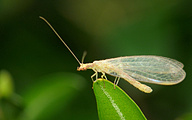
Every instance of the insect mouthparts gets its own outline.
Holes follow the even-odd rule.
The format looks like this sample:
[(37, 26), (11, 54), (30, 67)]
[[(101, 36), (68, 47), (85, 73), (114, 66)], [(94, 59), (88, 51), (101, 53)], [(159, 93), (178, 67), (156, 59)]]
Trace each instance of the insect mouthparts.
[(77, 67), (77, 71), (80, 71), (80, 67)]

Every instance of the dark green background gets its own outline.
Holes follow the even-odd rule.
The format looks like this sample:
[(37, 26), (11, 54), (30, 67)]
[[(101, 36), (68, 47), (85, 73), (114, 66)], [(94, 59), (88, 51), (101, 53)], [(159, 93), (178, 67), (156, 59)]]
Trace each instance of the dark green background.
[[(0, 69), (4, 69), (9, 71), (13, 77), (16, 93), (22, 96), (28, 88), (37, 83), (37, 79), (43, 76), (54, 73), (61, 72), (74, 73), (82, 76), (87, 80), (84, 81), (85, 87), (79, 92), (77, 97), (70, 102), (67, 109), (63, 108), (63, 110), (58, 112), (63, 114), (58, 114), (57, 117), (62, 119), (66, 118), (70, 119), (72, 114), (74, 119), (86, 119), (90, 118), (94, 120), (98, 119), (97, 113), (96, 102), (92, 88), (92, 82), (90, 77), (93, 73), (91, 70), (83, 72), (76, 71), (78, 64), (69, 52), (50, 29), (38, 16), (44, 16), (53, 26), (80, 60), (84, 50), (88, 52), (84, 62), (91, 62), (98, 60), (122, 56), (141, 55), (158, 55), (173, 58), (184, 63), (187, 76), (183, 82), (177, 85), (171, 86), (162, 86), (148, 84), (155, 90), (150, 94), (146, 94), (141, 92), (123, 80), (120, 80), (119, 86), (126, 91), (139, 106), (148, 119), (163, 120), (168, 120), (175, 119), (186, 113), (192, 112), (192, 79), (192, 15), (192, 11), (191, 7), (192, 3), (190, 0), (172, 0), (154, 1), (138, 0), (134, 1), (120, 0), (43, 0), (0, 0)], [(113, 81), (114, 77), (107, 77)]]

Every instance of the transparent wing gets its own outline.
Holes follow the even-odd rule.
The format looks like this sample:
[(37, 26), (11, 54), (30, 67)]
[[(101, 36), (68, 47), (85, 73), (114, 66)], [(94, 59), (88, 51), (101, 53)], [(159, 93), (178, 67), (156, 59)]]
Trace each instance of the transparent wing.
[[(118, 69), (119, 69), (130, 76), (136, 80), (144, 82), (152, 83), (156, 84), (169, 85), (176, 84), (180, 82), (184, 79), (186, 74), (184, 70), (182, 69), (184, 65), (181, 63), (173, 59), (168, 58), (159, 56), (130, 56), (126, 57), (121, 57), (110, 59), (103, 60), (106, 62)], [(117, 73), (117, 71), (111, 71), (109, 74), (113, 76), (117, 76), (121, 77), (121, 73)]]

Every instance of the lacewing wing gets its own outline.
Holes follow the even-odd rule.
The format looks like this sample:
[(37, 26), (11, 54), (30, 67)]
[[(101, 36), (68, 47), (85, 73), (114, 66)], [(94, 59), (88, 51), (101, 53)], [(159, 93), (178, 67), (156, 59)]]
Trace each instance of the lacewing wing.
[[(181, 63), (173, 59), (168, 58), (159, 56), (130, 56), (126, 57), (122, 57), (111, 59), (104, 60), (103, 62), (106, 62), (110, 64), (115, 67), (115, 68), (120, 69), (125, 73), (136, 80), (144, 82), (152, 83), (156, 84), (167, 85), (171, 85), (176, 84), (180, 82), (184, 79), (186, 74), (184, 70), (183, 69), (184, 65)], [(119, 76), (114, 72), (107, 73), (113, 76)], [(122, 74), (120, 73), (118, 73), (118, 74)]]
[[(88, 62), (88, 66), (83, 65), (85, 66), (82, 67), (87, 67), (87, 69), (92, 69), (97, 72), (102, 72), (105, 76), (105, 72), (106, 73), (113, 76), (122, 78), (124, 79), (137, 88), (142, 91), (148, 93), (152, 92), (152, 90), (150, 87), (140, 83), (138, 81), (156, 84), (165, 85), (172, 85), (176, 84), (180, 82), (185, 79), (186, 74), (184, 70), (183, 69), (184, 65), (178, 61), (169, 58), (158, 56), (152, 56), (150, 55), (146, 56), (142, 55), (144, 56), (130, 56), (114, 58), (103, 60), (98, 61), (94, 61), (91, 65)], [(86, 68), (81, 68), (82, 71)]]
[(71, 53), (80, 65), (81, 66), (76, 69), (79, 71), (83, 70), (92, 69), (95, 73), (91, 76), (92, 80), (95, 75), (97, 80), (98, 78), (98, 72), (99, 72), (103, 73), (101, 77), (107, 79), (105, 73), (114, 76), (119, 80), (115, 79), (114, 84), (118, 84), (120, 78), (124, 79), (137, 88), (142, 91), (146, 93), (148, 93), (152, 92), (152, 89), (148, 86), (139, 82), (139, 81), (144, 82), (163, 85), (172, 85), (176, 84), (180, 82), (185, 78), (186, 74), (184, 70), (183, 69), (184, 65), (180, 62), (176, 60), (164, 57), (158, 56), (147, 55), (139, 56), (132, 56), (120, 57), (103, 60), (95, 61), (92, 63), (86, 63), (84, 64), (83, 62), (85, 55), (83, 56), (82, 61), (82, 62), (79, 61), (75, 55), (60, 36), (46, 19), (40, 16), (40, 18), (46, 22)]

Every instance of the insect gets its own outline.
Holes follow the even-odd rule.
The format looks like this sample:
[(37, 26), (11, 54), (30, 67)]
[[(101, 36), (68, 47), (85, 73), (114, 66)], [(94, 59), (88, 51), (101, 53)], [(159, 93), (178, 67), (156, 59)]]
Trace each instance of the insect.
[(173, 85), (183, 81), (186, 75), (185, 71), (183, 69), (184, 65), (180, 62), (176, 60), (169, 58), (165, 57), (148, 55), (136, 56), (130, 56), (120, 57), (108, 59), (103, 60), (95, 61), (92, 63), (83, 63), (83, 62), (85, 55), (83, 55), (82, 60), (82, 62), (79, 61), (75, 55), (60, 36), (46, 19), (40, 16), (40, 18), (46, 22), (53, 31), (63, 43), (71, 53), (80, 65), (81, 66), (76, 69), (79, 71), (84, 70), (91, 69), (95, 72), (91, 77), (94, 82), (93, 77), (97, 77), (95, 78), (98, 79), (98, 72), (102, 73), (101, 77), (107, 79), (106, 74), (117, 77), (116, 78), (114, 82), (114, 86), (115, 84), (117, 85), (120, 79), (121, 78), (122, 78), (140, 90), (146, 93), (151, 93), (152, 89), (148, 86), (139, 82), (139, 81), (144, 82), (163, 85)]

